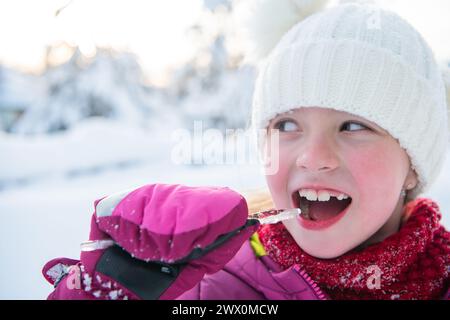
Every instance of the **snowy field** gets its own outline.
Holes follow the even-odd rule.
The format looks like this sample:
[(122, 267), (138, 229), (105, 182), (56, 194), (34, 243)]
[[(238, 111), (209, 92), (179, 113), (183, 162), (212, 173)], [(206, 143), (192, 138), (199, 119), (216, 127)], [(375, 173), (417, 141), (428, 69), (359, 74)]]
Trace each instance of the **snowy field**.
[[(52, 289), (41, 275), (41, 269), (46, 261), (59, 256), (75, 258), (79, 257), (79, 243), (87, 238), (94, 200), (110, 193), (140, 185), (157, 182), (193, 185), (213, 185), (228, 186), (240, 192), (264, 185), (264, 178), (255, 164), (202, 166), (176, 165), (171, 162), (171, 152), (174, 142), (168, 131), (160, 130), (155, 133), (105, 121), (95, 120), (82, 123), (73, 130), (63, 134), (44, 136), (40, 138), (20, 138), (0, 134), (0, 212), (2, 219), (0, 230), (0, 259), (1, 263), (0, 288), (0, 299), (44, 299)], [(450, 159), (448, 159), (442, 174), (428, 195), (439, 203), (444, 214), (444, 224), (450, 228)]]

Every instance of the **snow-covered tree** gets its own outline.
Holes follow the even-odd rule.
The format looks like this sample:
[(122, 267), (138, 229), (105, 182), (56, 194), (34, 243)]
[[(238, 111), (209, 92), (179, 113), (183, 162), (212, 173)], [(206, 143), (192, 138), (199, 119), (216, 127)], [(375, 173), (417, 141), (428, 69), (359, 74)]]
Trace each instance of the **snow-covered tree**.
[[(193, 121), (199, 120), (203, 121), (205, 127), (212, 127), (220, 129), (233, 128), (244, 128), (248, 126), (255, 73), (255, 71), (251, 66), (247, 66), (239, 68), (235, 62), (236, 57), (230, 55), (226, 47), (226, 31), (223, 26), (216, 26), (217, 32), (211, 35), (209, 28), (200, 22), (192, 28), (196, 37), (201, 39), (199, 50), (193, 59), (173, 73), (172, 81), (169, 87), (169, 91), (176, 101), (187, 126), (192, 126)], [(211, 14), (219, 16), (226, 19), (231, 14), (229, 6), (223, 6), (229, 1), (219, 1), (208, 4), (213, 7)], [(217, 12), (213, 8), (219, 8)]]
[(43, 97), (44, 93), (42, 80), (37, 76), (23, 73), (11, 68), (0, 65), (0, 130), (9, 131), (20, 116), (27, 110), (29, 106)]
[(90, 58), (85, 57), (78, 48), (74, 48), (73, 54), (67, 62), (60, 65), (48, 68), (42, 76), (46, 91), (45, 97), (31, 104), (13, 127), (12, 131), (18, 133), (36, 133), (51, 132), (66, 129), (86, 118), (97, 116), (119, 119), (126, 122), (141, 124), (151, 115), (152, 111), (147, 99), (148, 93), (142, 82), (142, 72), (135, 56), (130, 53), (98, 48), (94, 57)]

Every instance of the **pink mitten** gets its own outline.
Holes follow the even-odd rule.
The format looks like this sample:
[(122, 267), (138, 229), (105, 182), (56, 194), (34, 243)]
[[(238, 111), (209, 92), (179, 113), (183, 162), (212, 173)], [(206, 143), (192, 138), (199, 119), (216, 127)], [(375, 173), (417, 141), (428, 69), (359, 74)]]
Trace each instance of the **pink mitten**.
[[(65, 267), (67, 276), (62, 280), (47, 274), (56, 264), (55, 260), (47, 264), (44, 270), (44, 274), (50, 282), (60, 282), (50, 298), (107, 298), (173, 299), (191, 288), (201, 280), (206, 273), (210, 274), (219, 271), (234, 256), (245, 241), (256, 231), (258, 220), (248, 219), (248, 209), (245, 199), (238, 193), (226, 187), (190, 187), (181, 185), (153, 184), (144, 186), (132, 191), (115, 194), (96, 201), (91, 227), (90, 241), (85, 244), (81, 256), (81, 261), (71, 268)], [(69, 292), (80, 283), (79, 293)], [(77, 273), (80, 279), (77, 283)]]

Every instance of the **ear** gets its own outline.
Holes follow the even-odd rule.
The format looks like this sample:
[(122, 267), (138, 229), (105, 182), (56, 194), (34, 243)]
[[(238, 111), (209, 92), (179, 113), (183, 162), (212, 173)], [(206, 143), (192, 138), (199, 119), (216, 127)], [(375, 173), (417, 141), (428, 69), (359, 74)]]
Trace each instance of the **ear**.
[(406, 190), (410, 190), (416, 187), (418, 183), (418, 180), (416, 172), (410, 167), (410, 168), (407, 175), (405, 179), (404, 187)]

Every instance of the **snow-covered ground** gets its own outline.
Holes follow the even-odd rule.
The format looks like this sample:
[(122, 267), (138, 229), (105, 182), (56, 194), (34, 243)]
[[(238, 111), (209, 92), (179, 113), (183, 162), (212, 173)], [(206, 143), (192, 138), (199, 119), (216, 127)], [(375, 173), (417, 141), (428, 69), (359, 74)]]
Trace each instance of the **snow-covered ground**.
[[(170, 160), (172, 148), (176, 142), (172, 139), (169, 127), (165, 131), (162, 126), (156, 131), (137, 129), (109, 121), (92, 120), (80, 124), (74, 129), (65, 133), (31, 138), (21, 138), (9, 135), (0, 135), (0, 214), (2, 218), (0, 229), (0, 261), (1, 265), (0, 286), (0, 299), (44, 299), (52, 289), (41, 275), (41, 267), (50, 259), (62, 256), (74, 258), (79, 257), (79, 243), (87, 238), (94, 200), (110, 193), (140, 185), (157, 182), (193, 185), (215, 185), (228, 186), (240, 192), (265, 185), (264, 179), (257, 165), (249, 163), (240, 165), (176, 165)], [(438, 201), (444, 214), (444, 224), (450, 228), (450, 159), (447, 160), (442, 175), (428, 195)]]

